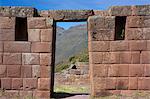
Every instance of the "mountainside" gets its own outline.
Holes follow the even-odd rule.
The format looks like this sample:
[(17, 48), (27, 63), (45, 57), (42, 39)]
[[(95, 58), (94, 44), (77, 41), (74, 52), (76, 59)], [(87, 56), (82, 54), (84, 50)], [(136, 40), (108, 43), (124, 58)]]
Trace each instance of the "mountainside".
[(87, 50), (87, 28), (86, 24), (81, 24), (83, 25), (79, 25), (68, 28), (70, 29), (65, 30), (65, 29), (61, 27), (57, 27), (56, 38), (56, 54), (55, 56), (56, 64), (63, 61), (67, 60), (69, 57), (77, 54), (85, 50), (86, 48)]

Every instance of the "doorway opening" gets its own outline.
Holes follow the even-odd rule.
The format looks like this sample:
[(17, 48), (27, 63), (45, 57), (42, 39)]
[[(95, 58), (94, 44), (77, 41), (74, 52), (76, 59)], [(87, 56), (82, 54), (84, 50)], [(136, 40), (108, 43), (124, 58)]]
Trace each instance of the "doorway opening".
[(54, 91), (53, 97), (56, 98), (60, 98), (71, 97), (75, 95), (88, 95), (90, 92), (90, 88), (89, 70), (89, 66), (88, 43), (88, 39), (87, 22), (56, 22), (56, 27), (55, 31), (56, 33), (55, 52), (55, 57), (54, 76), (54, 84), (53, 93)]

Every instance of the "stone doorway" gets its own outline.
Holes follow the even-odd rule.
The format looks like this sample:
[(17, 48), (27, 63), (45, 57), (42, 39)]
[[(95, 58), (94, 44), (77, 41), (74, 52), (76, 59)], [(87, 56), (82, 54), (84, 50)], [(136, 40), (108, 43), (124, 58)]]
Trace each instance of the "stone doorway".
[[(85, 21), (80, 21), (76, 22), (54, 22), (54, 31), (53, 31), (55, 35), (55, 45), (54, 43), (55, 49), (55, 65), (53, 65), (53, 69), (52, 75), (53, 80), (52, 80), (53, 92), (52, 97), (57, 98), (67, 98), (72, 97), (78, 95), (85, 96), (89, 94), (90, 92), (90, 84), (89, 71), (89, 67), (88, 44), (88, 35), (87, 22)], [(63, 28), (62, 23), (63, 24), (72, 26), (63, 30), (59, 30)], [(61, 26), (62, 26), (62, 27), (58, 27)], [(62, 56), (60, 55), (63, 54)]]

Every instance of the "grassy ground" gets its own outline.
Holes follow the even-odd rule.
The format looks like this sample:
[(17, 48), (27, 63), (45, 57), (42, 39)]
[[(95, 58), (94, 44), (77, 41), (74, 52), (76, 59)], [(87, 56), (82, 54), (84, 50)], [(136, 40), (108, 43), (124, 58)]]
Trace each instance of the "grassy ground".
[(89, 89), (88, 86), (78, 86), (64, 85), (58, 85), (60, 86), (55, 86), (54, 88), (54, 92), (58, 92), (71, 93), (89, 93)]

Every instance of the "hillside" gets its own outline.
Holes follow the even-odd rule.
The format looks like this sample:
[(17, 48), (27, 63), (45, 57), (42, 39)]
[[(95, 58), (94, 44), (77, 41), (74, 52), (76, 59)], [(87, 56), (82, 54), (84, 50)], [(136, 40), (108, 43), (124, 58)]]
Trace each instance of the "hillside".
[(83, 25), (79, 25), (68, 28), (70, 29), (65, 30), (65, 29), (61, 27), (57, 27), (56, 38), (56, 64), (58, 64), (58, 63), (66, 60), (71, 56), (73, 56), (81, 52), (86, 49), (87, 49), (87, 28), (86, 24), (81, 24)]

